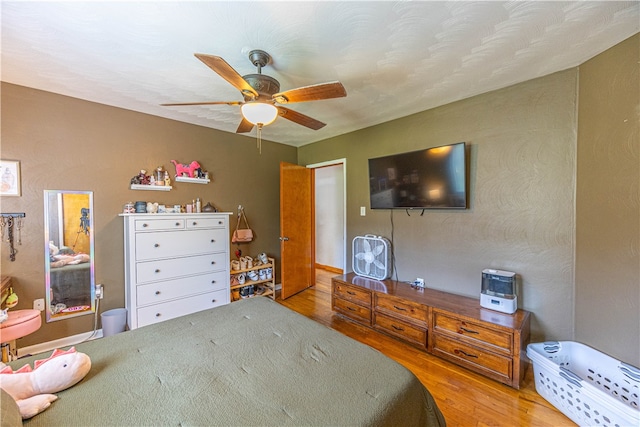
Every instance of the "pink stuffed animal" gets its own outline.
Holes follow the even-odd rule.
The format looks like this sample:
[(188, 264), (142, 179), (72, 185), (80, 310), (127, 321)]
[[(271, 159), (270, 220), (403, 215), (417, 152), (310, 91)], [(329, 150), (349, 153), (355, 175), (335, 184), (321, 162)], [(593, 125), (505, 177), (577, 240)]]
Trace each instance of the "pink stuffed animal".
[(49, 358), (35, 361), (33, 370), (28, 364), (14, 372), (11, 367), (7, 366), (0, 370), (0, 387), (12, 397), (18, 405), (22, 418), (27, 419), (32, 417), (48, 408), (58, 397), (54, 393), (64, 390), (74, 385), (84, 378), (91, 368), (91, 360), (86, 354), (78, 352), (74, 347), (65, 351), (55, 349)]
[(179, 163), (174, 160), (170, 161), (175, 165), (176, 171), (176, 175), (174, 176), (180, 177), (183, 173), (187, 173), (189, 177), (193, 178), (196, 170), (201, 168), (200, 164), (196, 161), (192, 161), (189, 165)]

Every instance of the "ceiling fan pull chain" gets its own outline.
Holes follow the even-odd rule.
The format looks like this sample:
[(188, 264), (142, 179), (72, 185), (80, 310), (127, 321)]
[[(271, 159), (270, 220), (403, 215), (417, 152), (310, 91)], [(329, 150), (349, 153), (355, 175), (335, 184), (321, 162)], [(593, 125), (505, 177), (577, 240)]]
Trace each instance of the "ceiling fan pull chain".
[(263, 125), (262, 123), (258, 123), (257, 126), (257, 147), (259, 150), (259, 154), (261, 154), (261, 133)]

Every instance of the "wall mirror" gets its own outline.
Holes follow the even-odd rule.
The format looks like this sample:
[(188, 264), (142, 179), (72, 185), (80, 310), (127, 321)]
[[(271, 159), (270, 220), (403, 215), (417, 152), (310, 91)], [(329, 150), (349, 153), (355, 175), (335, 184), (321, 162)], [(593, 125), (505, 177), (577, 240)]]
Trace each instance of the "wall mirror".
[(93, 223), (93, 191), (74, 191), (44, 190), (44, 201), (45, 259), (46, 293), (46, 314), (47, 322), (93, 313), (95, 309), (94, 246)]

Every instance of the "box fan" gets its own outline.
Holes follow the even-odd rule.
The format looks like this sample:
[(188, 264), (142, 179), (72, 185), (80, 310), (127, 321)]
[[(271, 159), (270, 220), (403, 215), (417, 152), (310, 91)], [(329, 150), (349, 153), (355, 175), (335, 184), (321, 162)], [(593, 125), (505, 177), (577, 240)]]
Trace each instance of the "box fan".
[(381, 280), (389, 278), (392, 272), (391, 263), (390, 243), (388, 239), (378, 236), (368, 234), (364, 236), (357, 236), (353, 239), (352, 246), (352, 266), (353, 270), (357, 275), (374, 279)]

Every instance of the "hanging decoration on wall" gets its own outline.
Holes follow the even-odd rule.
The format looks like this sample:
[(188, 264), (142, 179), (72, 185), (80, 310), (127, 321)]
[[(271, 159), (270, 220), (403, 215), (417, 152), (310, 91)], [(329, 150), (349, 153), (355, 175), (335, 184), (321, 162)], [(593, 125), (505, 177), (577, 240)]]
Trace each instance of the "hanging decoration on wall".
[[(17, 249), (15, 249), (15, 243), (22, 246), (21, 233), (24, 223), (25, 213), (0, 213), (0, 228), (1, 240), (4, 241), (6, 235), (6, 241), (9, 245), (9, 258), (12, 262), (16, 260)], [(17, 232), (17, 239), (16, 236), (16, 230)]]

